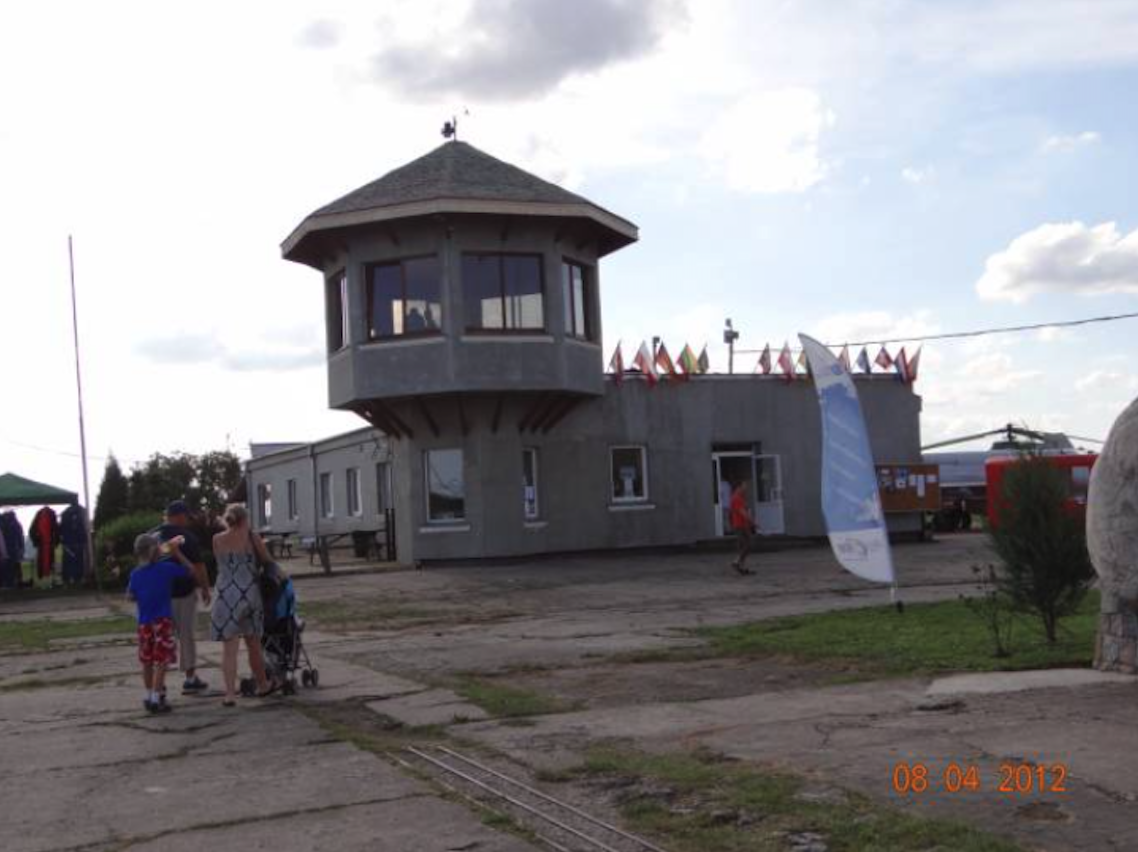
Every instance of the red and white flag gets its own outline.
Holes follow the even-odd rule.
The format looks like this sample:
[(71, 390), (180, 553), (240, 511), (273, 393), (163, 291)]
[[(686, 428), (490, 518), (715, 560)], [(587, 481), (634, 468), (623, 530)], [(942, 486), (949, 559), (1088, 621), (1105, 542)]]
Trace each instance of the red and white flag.
[(884, 345), (883, 345), (874, 362), (884, 370), (889, 370), (893, 365), (893, 359), (887, 350)]
[(801, 350), (796, 362), (796, 368), (800, 368), (804, 373), (809, 374), (809, 366), (805, 349)]
[(766, 343), (757, 363), (754, 372), (766, 375), (770, 373), (772, 365), (770, 346)]
[(665, 344), (661, 342), (655, 356), (655, 365), (662, 374), (667, 378), (677, 378), (677, 373), (675, 365), (666, 348)]
[(632, 363), (640, 372), (644, 374), (650, 385), (655, 385), (658, 381), (658, 376), (656, 371), (656, 367), (647, 344), (643, 340)]
[(784, 346), (781, 351), (777, 363), (788, 381), (793, 379), (795, 371), (795, 366), (788, 343), (784, 343)]
[(847, 372), (852, 372), (849, 350), (848, 349), (848, 345), (843, 345), (838, 359), (846, 371)]
[(614, 377), (614, 381), (619, 384), (623, 380), (624, 366), (621, 345), (619, 340), (609, 363), (609, 368)]

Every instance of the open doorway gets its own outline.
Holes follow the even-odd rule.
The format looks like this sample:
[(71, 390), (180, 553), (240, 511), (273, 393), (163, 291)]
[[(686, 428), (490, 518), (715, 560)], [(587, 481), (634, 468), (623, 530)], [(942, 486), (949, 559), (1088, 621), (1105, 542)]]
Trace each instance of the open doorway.
[(752, 511), (761, 535), (779, 535), (785, 533), (780, 458), (776, 455), (762, 455), (753, 450), (723, 449), (713, 451), (712, 458), (715, 534), (721, 537), (731, 534), (730, 518), (730, 499), (734, 490), (741, 482), (745, 483), (752, 500)]

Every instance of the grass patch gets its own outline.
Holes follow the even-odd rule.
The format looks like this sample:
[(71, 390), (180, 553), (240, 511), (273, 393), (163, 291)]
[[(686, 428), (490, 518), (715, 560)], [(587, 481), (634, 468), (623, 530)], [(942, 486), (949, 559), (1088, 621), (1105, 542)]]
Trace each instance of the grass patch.
[[(953, 671), (992, 671), (1087, 666), (1092, 662), (1099, 607), (1099, 593), (1090, 593), (1077, 613), (1061, 622), (1060, 640), (1054, 646), (1047, 645), (1038, 620), (1018, 615), (1012, 639), (1012, 656), (995, 658), (990, 638), (980, 620), (959, 600), (906, 606), (903, 614), (888, 606), (836, 611), (803, 616), (785, 617), (726, 627), (701, 628), (694, 632), (709, 644), (698, 652), (702, 657), (743, 657), (761, 655), (787, 655), (801, 660), (852, 665), (867, 673), (891, 676)], [(681, 648), (680, 654), (691, 658), (691, 652)]]
[(80, 639), (98, 636), (115, 635), (134, 635), (137, 625), (136, 620), (125, 615), (99, 618), (64, 621), (41, 620), (37, 621), (0, 622), (0, 652), (24, 653), (48, 650), (51, 640)]
[(491, 612), (457, 609), (435, 609), (404, 605), (380, 598), (356, 598), (344, 600), (305, 602), (302, 607), (304, 617), (318, 625), (322, 629), (333, 632), (372, 629), (397, 629), (432, 624), (449, 624), (453, 625), (494, 621), (510, 617), (517, 613), (500, 611)]
[(121, 679), (123, 675), (106, 675), (104, 676), (79, 676), (55, 679), (31, 678), (0, 684), (0, 694), (47, 689), (80, 687), (93, 685)]
[(493, 717), (502, 718), (513, 718), (564, 712), (572, 708), (557, 700), (530, 690), (499, 684), (489, 679), (467, 676), (458, 681), (453, 687), (455, 692), (466, 700), (480, 707)]
[(1014, 852), (1022, 848), (1014, 843), (956, 821), (913, 816), (858, 795), (831, 788), (822, 795), (805, 795), (806, 781), (784, 773), (768, 772), (740, 762), (723, 760), (705, 753), (650, 754), (610, 747), (592, 749), (572, 775), (609, 783), (618, 793), (620, 811), (632, 830), (653, 837), (677, 852), (779, 850), (794, 846), (794, 840), (815, 836), (836, 852), (908, 852), (912, 850), (951, 849), (960, 852)]

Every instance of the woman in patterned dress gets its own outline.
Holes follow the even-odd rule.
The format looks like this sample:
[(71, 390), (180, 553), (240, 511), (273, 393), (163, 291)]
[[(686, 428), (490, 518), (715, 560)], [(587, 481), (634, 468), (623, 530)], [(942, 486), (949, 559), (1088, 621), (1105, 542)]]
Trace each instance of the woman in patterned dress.
[(222, 670), (225, 687), (224, 706), (235, 706), (237, 693), (237, 660), (239, 644), (243, 637), (247, 648), (250, 666), (257, 684), (258, 696), (268, 695), (273, 691), (266, 675), (261, 643), (264, 615), (259, 583), (258, 559), (264, 564), (270, 560), (261, 538), (250, 530), (248, 511), (241, 505), (229, 505), (223, 517), (226, 529), (213, 537), (213, 551), (217, 560), (218, 570), (214, 601), (211, 612), (211, 639), (223, 642)]

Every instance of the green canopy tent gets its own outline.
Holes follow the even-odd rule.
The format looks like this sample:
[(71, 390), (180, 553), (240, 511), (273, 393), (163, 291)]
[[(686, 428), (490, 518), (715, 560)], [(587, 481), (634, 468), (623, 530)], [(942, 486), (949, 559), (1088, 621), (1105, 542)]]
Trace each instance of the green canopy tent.
[(69, 505), (78, 503), (77, 494), (54, 486), (38, 482), (10, 473), (0, 474), (0, 506), (63, 505)]

